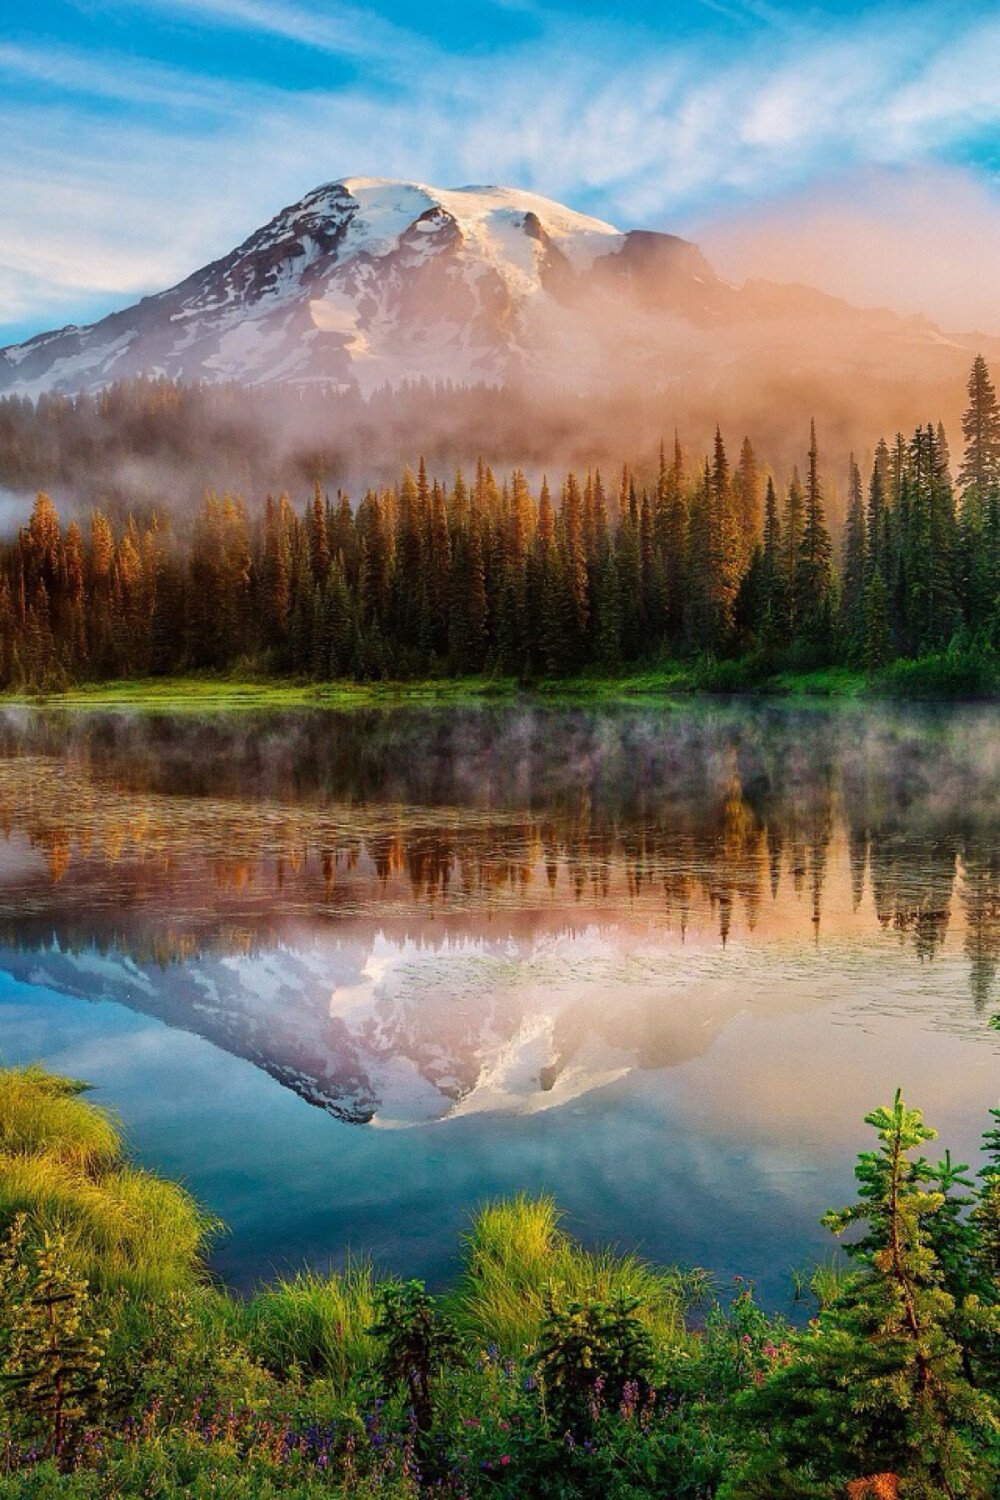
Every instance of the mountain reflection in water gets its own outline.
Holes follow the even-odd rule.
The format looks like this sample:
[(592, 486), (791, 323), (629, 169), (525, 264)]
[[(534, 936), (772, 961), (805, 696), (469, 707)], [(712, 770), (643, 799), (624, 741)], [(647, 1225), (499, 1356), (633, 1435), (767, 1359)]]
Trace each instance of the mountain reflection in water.
[[(739, 1015), (799, 1014), (839, 999), (860, 1015), (919, 1002), (933, 1026), (977, 1032), (987, 1041), (1000, 948), (1000, 749), (993, 710), (924, 713), (724, 706), (658, 712), (500, 709), (374, 711), (208, 719), (9, 712), (0, 720), (0, 968), (17, 980), (73, 995), (111, 1000), (207, 1038), (343, 1120), (396, 1125), (482, 1113), (550, 1110), (641, 1069), (667, 1069), (704, 1052)], [(941, 994), (924, 983), (915, 1002), (903, 982), (888, 995), (882, 976), (914, 960), (937, 962)]]

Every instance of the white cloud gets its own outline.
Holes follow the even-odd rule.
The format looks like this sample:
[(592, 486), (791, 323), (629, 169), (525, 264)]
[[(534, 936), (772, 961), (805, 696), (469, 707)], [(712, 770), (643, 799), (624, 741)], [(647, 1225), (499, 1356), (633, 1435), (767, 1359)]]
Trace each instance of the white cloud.
[(116, 9), (133, 9), (166, 16), (173, 20), (186, 18), (226, 29), (253, 32), (282, 39), (312, 50), (340, 57), (373, 60), (398, 72), (424, 58), (431, 58), (432, 52), (414, 33), (393, 25), (372, 11), (346, 4), (312, 6), (283, 0), (119, 0)]

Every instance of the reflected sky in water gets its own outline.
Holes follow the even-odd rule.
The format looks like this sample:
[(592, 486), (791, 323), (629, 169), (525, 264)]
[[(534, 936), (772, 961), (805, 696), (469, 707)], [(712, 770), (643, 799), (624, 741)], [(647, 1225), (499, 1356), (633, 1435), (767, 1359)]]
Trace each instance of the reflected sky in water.
[(780, 1302), (787, 1267), (829, 1249), (819, 1214), (850, 1194), (853, 1155), (866, 1141), (861, 1116), (901, 1083), (955, 1152), (970, 1156), (998, 1090), (1000, 919), (1000, 722), (991, 709), (934, 713), (700, 705), (674, 711), (478, 710), (311, 713), (239, 720), (10, 713), (0, 719), (0, 1053), (6, 1062), (36, 1058), (95, 1083), (149, 1163), (183, 1179), (231, 1226), (214, 1263), (241, 1286), (292, 1264), (339, 1264), (350, 1249), (438, 1283), (448, 1275), (456, 1238), (475, 1203), (504, 1192), (552, 1190), (582, 1237), (754, 1277)]

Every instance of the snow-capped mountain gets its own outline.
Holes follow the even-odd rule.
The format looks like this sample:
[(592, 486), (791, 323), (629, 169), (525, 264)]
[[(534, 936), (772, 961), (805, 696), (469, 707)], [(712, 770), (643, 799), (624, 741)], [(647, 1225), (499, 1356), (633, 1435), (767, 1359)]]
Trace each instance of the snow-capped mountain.
[[(661, 953), (658, 967), (629, 989), (609, 992), (608, 977), (620, 960), (606, 936), (594, 933), (499, 952), (479, 942), (450, 945), (443, 951), (369, 937), (343, 944), (277, 945), (253, 954), (232, 954), (164, 967), (114, 949), (0, 946), (0, 972), (28, 985), (86, 1000), (110, 1001), (194, 1034), (262, 1069), (302, 1098), (345, 1122), (396, 1128), (484, 1113), (525, 1114), (562, 1107), (615, 1082), (638, 1067), (667, 1067), (701, 1053), (746, 1005), (746, 982), (720, 984), (709, 953), (691, 971), (690, 953)], [(581, 976), (579, 959), (585, 950), (593, 971)]]
[(721, 394), (731, 409), (736, 394), (812, 377), (831, 382), (847, 403), (887, 382), (928, 389), (965, 376), (969, 355), (985, 343), (979, 335), (947, 336), (924, 319), (901, 317), (884, 309), (860, 309), (809, 287), (754, 281), (735, 286), (718, 276), (695, 244), (669, 234), (620, 230), (532, 193), (501, 187), (434, 188), (414, 183), (358, 177), (321, 186), (279, 214), (230, 253), (175, 286), (86, 327), (70, 326), (0, 350), (0, 393), (96, 390), (119, 378), (148, 374), (194, 381), (375, 387), (416, 379), (500, 383), (511, 378), (564, 391), (613, 388), (664, 390)]
[(516, 373), (538, 373), (554, 359), (569, 356), (573, 374), (604, 361), (610, 338), (628, 337), (626, 303), (641, 324), (643, 345), (653, 352), (662, 345), (664, 319), (673, 327), (665, 346), (678, 347), (676, 319), (694, 328), (732, 319), (754, 299), (719, 279), (695, 245), (671, 235), (639, 231), (626, 233), (531, 193), (493, 186), (443, 190), (391, 180), (353, 178), (319, 187), (278, 215), (227, 256), (196, 272), (177, 286), (86, 327), (70, 326), (0, 350), (0, 390), (34, 394), (47, 390), (95, 389), (119, 377), (159, 373), (186, 381), (355, 382), (364, 388), (412, 377), (494, 380)]

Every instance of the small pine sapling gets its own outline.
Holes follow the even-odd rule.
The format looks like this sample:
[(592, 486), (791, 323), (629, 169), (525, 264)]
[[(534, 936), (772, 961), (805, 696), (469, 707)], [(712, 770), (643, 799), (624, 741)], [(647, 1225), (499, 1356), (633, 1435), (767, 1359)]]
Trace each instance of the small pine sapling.
[(537, 1357), (537, 1369), (549, 1416), (559, 1430), (580, 1439), (591, 1425), (597, 1400), (619, 1405), (627, 1385), (636, 1385), (641, 1399), (648, 1393), (655, 1353), (649, 1332), (637, 1316), (639, 1299), (622, 1294), (610, 1301), (572, 1300), (561, 1306), (552, 1290), (547, 1293), (547, 1313), (542, 1329), (542, 1340)]
[(105, 1384), (101, 1371), (108, 1331), (91, 1327), (88, 1281), (74, 1274), (67, 1263), (65, 1236), (46, 1232), (38, 1249), (27, 1249), (24, 1219), (16, 1221), (2, 1254), (6, 1336), (0, 1387), (3, 1401), (24, 1423), (28, 1430), (41, 1434), (44, 1454), (62, 1462), (70, 1456), (80, 1425), (95, 1422), (100, 1412)]

